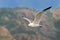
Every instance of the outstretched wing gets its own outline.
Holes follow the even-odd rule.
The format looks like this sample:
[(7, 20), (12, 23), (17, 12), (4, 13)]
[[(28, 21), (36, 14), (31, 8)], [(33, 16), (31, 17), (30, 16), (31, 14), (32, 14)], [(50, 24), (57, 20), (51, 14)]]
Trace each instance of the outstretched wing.
[(24, 17), (22, 18), (24, 19), (30, 23), (32, 22), (28, 19), (29, 18)]
[(40, 23), (40, 19), (42, 15), (48, 12), (48, 11), (51, 7), (51, 6), (43, 10), (36, 15), (34, 21), (32, 22), (37, 24)]

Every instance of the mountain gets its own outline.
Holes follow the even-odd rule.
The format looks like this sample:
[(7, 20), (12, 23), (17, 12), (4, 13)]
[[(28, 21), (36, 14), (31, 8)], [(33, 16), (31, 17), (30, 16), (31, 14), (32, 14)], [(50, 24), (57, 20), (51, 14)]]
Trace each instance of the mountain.
[[(20, 8), (20, 7), (17, 7), (17, 8), (0, 8), (0, 24), (1, 26), (5, 26), (6, 29), (10, 32), (13, 37), (16, 38), (16, 40), (59, 40), (59, 38), (60, 36), (59, 36), (59, 33), (60, 33), (59, 28), (58, 28), (60, 25), (58, 26), (58, 24), (60, 24), (60, 23), (58, 23), (59, 22), (59, 19), (57, 20), (57, 17), (55, 15), (57, 15), (57, 12), (56, 12), (60, 8), (57, 8), (56, 11), (54, 10), (54, 11), (49, 11), (47, 13), (42, 16), (42, 18), (41, 18), (41, 25), (43, 26), (40, 28), (40, 27), (32, 28), (27, 26), (28, 22), (22, 18), (25, 17), (29, 18), (30, 20), (33, 20), (35, 15), (36, 15), (36, 13), (38, 13), (39, 11), (37, 11), (35, 9), (29, 9), (29, 8)], [(55, 12), (54, 12), (55, 11)], [(58, 27), (57, 26), (58, 26)], [(32, 29), (32, 30), (31, 30)]]
[(52, 10), (53, 16), (55, 19), (56, 20), (60, 20), (60, 6), (58, 7), (54, 10), (53, 11)]
[(0, 40), (17, 40), (15, 39), (14, 39), (10, 33), (5, 27), (1, 26), (0, 27)]
[[(53, 11), (52, 11), (54, 19), (54, 24), (57, 29), (60, 30), (60, 6), (58, 7)], [(57, 40), (60, 40), (60, 31), (58, 32), (57, 33)]]
[(58, 7), (53, 11), (52, 12), (52, 13), (54, 20), (55, 25), (59, 30), (60, 26), (60, 7)]

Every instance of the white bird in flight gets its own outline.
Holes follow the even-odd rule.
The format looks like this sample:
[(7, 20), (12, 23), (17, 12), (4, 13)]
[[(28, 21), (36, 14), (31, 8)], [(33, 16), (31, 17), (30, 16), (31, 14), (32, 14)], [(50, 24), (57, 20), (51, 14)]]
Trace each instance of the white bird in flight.
[(51, 6), (47, 8), (38, 13), (37, 14), (35, 17), (33, 21), (29, 20), (28, 18), (24, 17), (22, 18), (29, 22), (28, 26), (31, 27), (38, 27), (43, 25), (40, 25), (40, 20), (43, 14), (45, 14), (47, 10), (48, 11), (51, 7)]

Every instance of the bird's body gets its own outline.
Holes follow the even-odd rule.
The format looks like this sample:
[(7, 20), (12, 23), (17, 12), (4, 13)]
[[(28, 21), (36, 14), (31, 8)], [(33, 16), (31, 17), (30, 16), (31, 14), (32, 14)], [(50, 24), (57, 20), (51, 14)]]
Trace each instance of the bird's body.
[(33, 27), (39, 27), (40, 25), (41, 24), (30, 23), (29, 22), (28, 26)]
[(33, 27), (38, 27), (43, 25), (40, 25), (40, 20), (42, 16), (42, 15), (46, 13), (46, 11), (47, 11), (52, 7), (49, 7), (45, 9), (38, 13), (37, 14), (34, 19), (33, 21), (29, 20), (28, 18), (24, 17), (23, 18), (29, 22), (28, 26)]
[(38, 23), (39, 22), (34, 23), (34, 21), (31, 21), (27, 18), (25, 17), (23, 18), (29, 22), (28, 26), (31, 27), (36, 27), (43, 26)]

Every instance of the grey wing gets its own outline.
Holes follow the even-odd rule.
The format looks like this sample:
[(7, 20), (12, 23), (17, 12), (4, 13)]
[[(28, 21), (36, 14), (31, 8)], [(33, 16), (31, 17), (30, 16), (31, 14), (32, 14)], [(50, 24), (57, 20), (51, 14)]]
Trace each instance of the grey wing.
[(43, 14), (47, 13), (48, 11), (51, 7), (49, 7), (45, 9), (40, 12), (36, 15), (34, 21), (32, 22), (37, 24), (40, 23), (40, 18), (41, 18)]
[(30, 23), (32, 22), (28, 19), (29, 18), (24, 17), (22, 18), (24, 19)]

